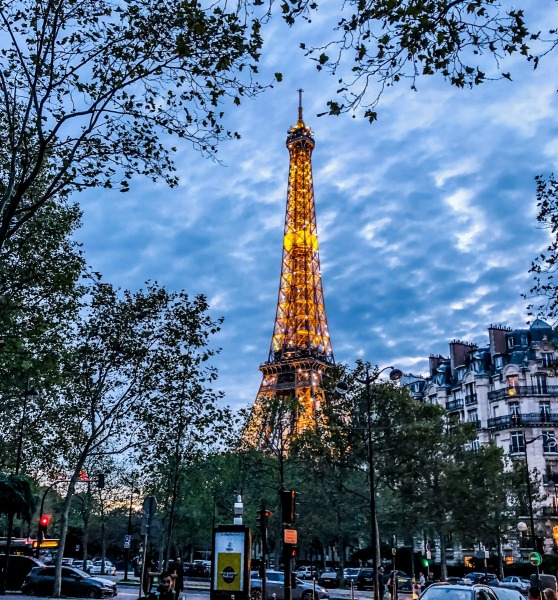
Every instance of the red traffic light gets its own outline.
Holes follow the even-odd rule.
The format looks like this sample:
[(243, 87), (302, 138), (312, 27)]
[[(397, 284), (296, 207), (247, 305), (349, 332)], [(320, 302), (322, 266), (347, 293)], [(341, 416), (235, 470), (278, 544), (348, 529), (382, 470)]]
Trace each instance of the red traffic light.
[(50, 515), (42, 515), (39, 522), (41, 526), (46, 527), (49, 525), (51, 517)]

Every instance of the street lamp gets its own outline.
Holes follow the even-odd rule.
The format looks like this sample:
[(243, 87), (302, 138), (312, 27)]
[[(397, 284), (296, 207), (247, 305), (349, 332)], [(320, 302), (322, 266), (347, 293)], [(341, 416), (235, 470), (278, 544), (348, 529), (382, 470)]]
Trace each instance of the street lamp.
[[(373, 566), (374, 588), (374, 600), (380, 600), (379, 589), (379, 539), (376, 518), (375, 483), (375, 469), (372, 442), (372, 425), (371, 386), (379, 377), (383, 372), (389, 369), (390, 371), (389, 377), (391, 381), (398, 381), (403, 375), (402, 371), (391, 366), (385, 367), (379, 371), (373, 370), (371, 374), (368, 363), (365, 367), (365, 378), (354, 378), (357, 382), (364, 385), (366, 394), (367, 426), (367, 459), (369, 471), (369, 505), (371, 536), (372, 558)], [(339, 393), (346, 393), (348, 387), (345, 382), (339, 382), (336, 388)]]

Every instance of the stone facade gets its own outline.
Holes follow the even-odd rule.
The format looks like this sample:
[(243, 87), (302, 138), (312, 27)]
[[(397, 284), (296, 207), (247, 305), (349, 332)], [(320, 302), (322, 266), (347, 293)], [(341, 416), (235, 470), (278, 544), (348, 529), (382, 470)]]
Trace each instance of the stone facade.
[[(412, 395), (416, 398), (445, 407), (450, 418), (476, 423), (479, 435), (472, 447), (493, 441), (512, 459), (528, 459), (529, 470), (536, 469), (542, 476), (541, 502), (534, 508), (536, 534), (545, 539), (545, 545), (555, 547), (552, 536), (554, 526), (558, 525), (558, 445), (556, 441), (558, 434), (558, 332), (542, 320), (536, 320), (528, 329), (514, 330), (501, 326), (490, 326), (488, 330), (488, 344), (481, 346), (458, 340), (449, 343), (449, 357), (434, 355), (429, 357), (430, 369), (429, 377), (404, 376), (403, 384), (409, 387)], [(517, 556), (521, 554), (519, 540), (512, 540), (506, 550)], [(529, 522), (527, 514), (524, 521)]]

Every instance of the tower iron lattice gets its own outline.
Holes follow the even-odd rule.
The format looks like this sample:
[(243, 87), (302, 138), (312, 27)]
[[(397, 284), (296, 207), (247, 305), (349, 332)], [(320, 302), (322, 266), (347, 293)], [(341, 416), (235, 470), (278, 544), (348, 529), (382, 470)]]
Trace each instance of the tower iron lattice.
[(324, 398), (322, 382), (323, 374), (335, 364), (327, 322), (320, 268), (311, 158), (315, 144), (312, 130), (304, 123), (302, 107), (302, 90), (299, 90), (298, 122), (288, 130), (286, 144), (290, 157), (287, 200), (283, 245), (282, 265), (275, 321), (268, 360), (259, 367), (263, 377), (244, 435), (244, 441), (262, 449), (281, 446), (280, 451), (286, 450), (287, 440), (307, 429), (315, 426)]

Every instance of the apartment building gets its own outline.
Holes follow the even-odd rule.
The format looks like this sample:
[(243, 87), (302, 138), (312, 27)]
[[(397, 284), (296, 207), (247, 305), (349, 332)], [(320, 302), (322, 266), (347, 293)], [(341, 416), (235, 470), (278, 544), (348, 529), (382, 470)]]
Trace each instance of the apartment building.
[[(558, 521), (558, 380), (558, 332), (542, 320), (535, 320), (528, 329), (513, 330), (507, 327), (491, 325), (488, 329), (488, 344), (481, 346), (454, 339), (449, 345), (449, 357), (434, 355), (429, 358), (429, 377), (406, 376), (406, 382), (413, 396), (427, 402), (436, 403), (445, 407), (450, 417), (477, 424), (478, 437), (473, 446), (478, 446), (492, 440), (512, 458), (527, 459), (530, 471), (535, 468), (542, 474), (543, 500), (534, 508), (536, 533), (544, 539), (546, 548), (554, 547), (553, 533)], [(518, 557), (524, 555), (519, 539), (510, 543), (507, 553)]]

